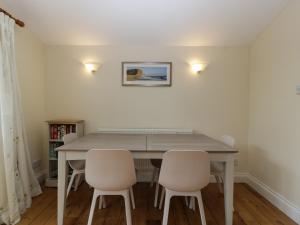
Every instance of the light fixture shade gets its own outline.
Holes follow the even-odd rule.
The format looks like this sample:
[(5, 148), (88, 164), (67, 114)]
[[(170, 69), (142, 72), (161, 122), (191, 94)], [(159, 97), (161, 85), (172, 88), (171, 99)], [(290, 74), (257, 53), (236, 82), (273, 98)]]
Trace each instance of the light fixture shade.
[(195, 73), (199, 73), (205, 70), (205, 69), (207, 65), (208, 64), (200, 63), (202, 64), (198, 63), (196, 64), (192, 64), (192, 71)]
[(100, 65), (97, 63), (84, 63), (86, 70), (91, 73), (95, 73), (99, 68)]

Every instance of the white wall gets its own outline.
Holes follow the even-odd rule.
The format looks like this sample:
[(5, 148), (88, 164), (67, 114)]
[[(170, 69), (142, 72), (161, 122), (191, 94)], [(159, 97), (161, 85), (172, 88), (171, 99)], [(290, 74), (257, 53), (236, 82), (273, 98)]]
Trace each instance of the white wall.
[(16, 26), (15, 34), (16, 48), (16, 55), (17, 67), (20, 85), (24, 116), (30, 151), (33, 160), (40, 160), (44, 158), (44, 142), (43, 142), (45, 114), (44, 94), (45, 54), (44, 45), (26, 28), (21, 28)]
[[(217, 138), (226, 133), (235, 137), (240, 151), (240, 171), (246, 171), (246, 164), (248, 109), (248, 47), (232, 48), (194, 47), (87, 47), (47, 46), (46, 57), (46, 111), (48, 119), (63, 118), (77, 118), (86, 120), (86, 132), (93, 132), (99, 127), (122, 128), (191, 128)], [(173, 82), (172, 87), (121, 87), (121, 61), (173, 61)], [(198, 76), (192, 74), (188, 62), (194, 59), (209, 62), (206, 72)], [(95, 61), (103, 64), (96, 74), (92, 75), (87, 74), (82, 64), (85, 61)]]
[(300, 95), (296, 95), (295, 87), (300, 84), (300, 31), (299, 27), (300, 15), (300, 1), (292, 1), (285, 10), (270, 26), (267, 30), (260, 35), (251, 48), (250, 79), (250, 96), (249, 131), (249, 165), (250, 173), (274, 190), (282, 195), (286, 198), (300, 207), (300, 165), (299, 161), (300, 157)]

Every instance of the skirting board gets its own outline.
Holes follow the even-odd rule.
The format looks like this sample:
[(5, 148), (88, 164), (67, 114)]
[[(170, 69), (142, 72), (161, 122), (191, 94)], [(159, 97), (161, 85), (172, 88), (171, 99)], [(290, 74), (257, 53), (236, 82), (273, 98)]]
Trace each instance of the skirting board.
[(247, 181), (246, 183), (250, 186), (279, 209), (298, 224), (300, 224), (300, 208), (298, 207), (283, 196), (275, 191), (252, 175), (248, 173), (247, 177)]
[[(273, 190), (268, 186), (250, 174), (248, 173), (235, 173), (235, 175), (234, 179), (235, 183), (246, 183), (260, 194), (266, 199), (279, 209), (298, 224), (300, 225), (300, 208), (285, 198), (285, 197), (278, 193)], [(138, 173), (138, 181), (143, 182), (147, 182), (151, 181), (152, 177), (152, 170), (143, 170)], [(210, 181), (212, 183), (216, 182), (213, 176), (211, 176)]]

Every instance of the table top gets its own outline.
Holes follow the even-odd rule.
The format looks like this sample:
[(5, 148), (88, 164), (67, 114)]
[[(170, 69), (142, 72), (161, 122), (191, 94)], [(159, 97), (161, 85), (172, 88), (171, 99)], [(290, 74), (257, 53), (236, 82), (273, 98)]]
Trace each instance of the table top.
[(82, 150), (87, 151), (91, 149), (126, 149), (134, 151), (146, 151), (146, 135), (132, 134), (114, 134), (96, 133), (92, 133), (79, 138), (72, 142), (55, 149), (59, 151), (68, 150), (76, 151), (74, 150)]
[(237, 150), (217, 140), (202, 134), (156, 134), (152, 135), (147, 135), (147, 151), (157, 151), (180, 150), (202, 150), (207, 152), (216, 153), (236, 153)]
[(170, 150), (203, 150), (212, 153), (237, 153), (236, 149), (230, 147), (219, 141), (202, 134), (125, 134), (97, 133), (93, 133), (79, 138), (72, 142), (62, 146), (55, 150), (62, 151), (87, 151), (91, 149), (127, 149), (131, 151), (142, 151), (155, 152), (153, 151), (164, 152)]

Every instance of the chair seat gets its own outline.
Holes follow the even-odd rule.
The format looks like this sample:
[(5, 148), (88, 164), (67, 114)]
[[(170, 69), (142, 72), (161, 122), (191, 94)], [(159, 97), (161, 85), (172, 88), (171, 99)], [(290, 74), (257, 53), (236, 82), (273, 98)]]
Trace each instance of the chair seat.
[(83, 160), (75, 160), (73, 161), (69, 161), (69, 163), (70, 167), (74, 170), (84, 170), (85, 168), (85, 161)]

